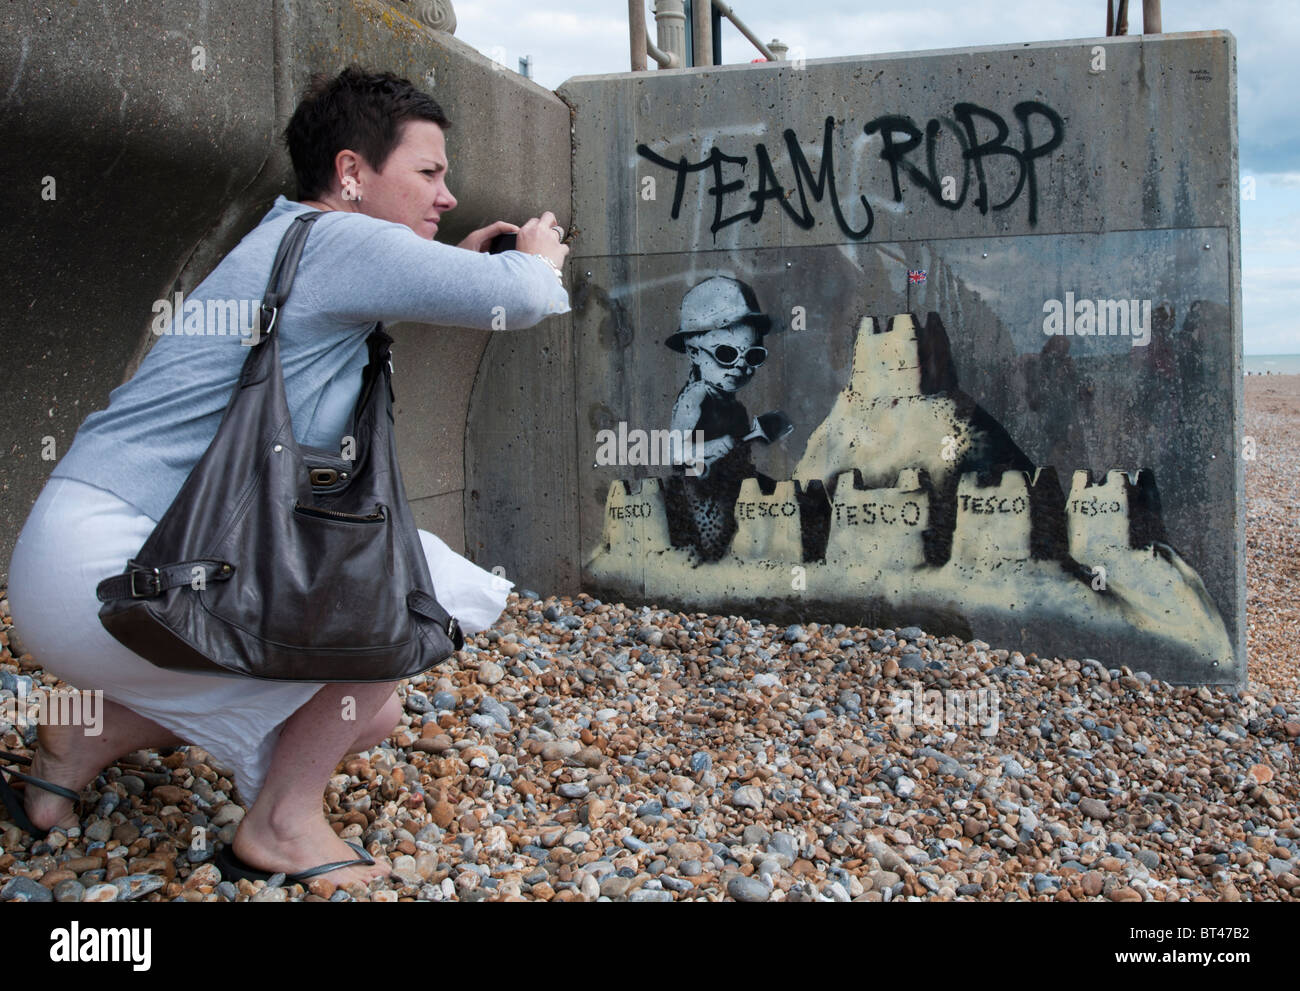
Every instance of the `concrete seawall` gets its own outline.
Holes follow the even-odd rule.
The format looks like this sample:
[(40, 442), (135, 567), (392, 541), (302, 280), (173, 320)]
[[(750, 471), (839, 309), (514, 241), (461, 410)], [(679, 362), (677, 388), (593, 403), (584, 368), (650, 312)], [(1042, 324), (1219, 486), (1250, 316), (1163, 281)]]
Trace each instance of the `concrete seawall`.
[[(606, 597), (700, 610), (794, 616), (893, 625), (917, 622), (1016, 643), (1021, 649), (1083, 651), (1173, 679), (1237, 682), (1244, 678), (1244, 544), (1241, 461), (1241, 334), (1234, 38), (1226, 32), (1110, 38), (575, 78), (558, 90), (575, 107), (575, 217), (585, 236), (574, 254), (578, 490), (585, 587)], [(753, 443), (725, 483), (673, 482), (662, 465), (591, 463), (601, 430), (712, 429), (714, 438), (764, 411), (782, 411), (794, 429), (776, 444)], [(846, 556), (843, 535), (834, 531), (831, 557), (807, 556), (829, 507), (810, 485), (857, 473), (870, 490), (894, 489), (907, 469), (924, 470), (935, 490), (924, 535), (901, 549), (878, 539)], [(725, 338), (728, 355), (761, 345), (763, 366), (724, 364), (703, 345), (689, 353), (669, 336), (701, 316), (688, 302), (693, 290), (721, 277), (747, 285), (771, 328)], [(1075, 472), (1098, 479), (1127, 471), (1141, 500), (1119, 545), (1065, 526), (1062, 507)], [(671, 547), (620, 536), (621, 566), (605, 553), (611, 483), (659, 477)], [(1035, 515), (1018, 530), (963, 519), (961, 496), (989, 512), (977, 485), (1052, 470)], [(1068, 557), (1071, 549), (1115, 557), (1107, 599), (1076, 578), (1059, 587), (1061, 568), (1104, 565)], [(978, 578), (996, 559), (1017, 561), (1017, 578), (988, 604)], [(926, 562), (909, 580), (887, 587), (872, 577), (900, 554)], [(748, 518), (758, 493), (800, 513), (800, 519)], [(678, 422), (679, 408), (699, 409), (703, 389), (711, 406), (695, 420)], [(893, 329), (906, 316), (915, 332)]]

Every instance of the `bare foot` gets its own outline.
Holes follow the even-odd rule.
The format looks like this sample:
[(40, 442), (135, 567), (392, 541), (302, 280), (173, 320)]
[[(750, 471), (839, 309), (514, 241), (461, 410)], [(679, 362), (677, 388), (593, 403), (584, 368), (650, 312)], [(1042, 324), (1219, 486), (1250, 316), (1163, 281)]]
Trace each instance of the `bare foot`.
[[(80, 746), (84, 739), (79, 726), (43, 725), (38, 726), (38, 742), (33, 752), (32, 765), (23, 772), (75, 791), (83, 789), (103, 768), (92, 748)], [(25, 794), (24, 805), (28, 816), (38, 829), (62, 828), (68, 830), (81, 824), (73, 801), (29, 783), (24, 784)]]
[[(235, 855), (247, 865), (266, 871), (300, 872), (331, 862), (356, 860), (358, 853), (335, 833), (321, 813), (308, 821), (277, 827), (251, 810), (241, 822), (233, 845)], [(358, 881), (364, 886), (373, 879), (386, 877), (391, 874), (391, 866), (377, 859), (374, 865), (362, 865), (340, 868), (317, 876), (330, 881), (340, 888)]]

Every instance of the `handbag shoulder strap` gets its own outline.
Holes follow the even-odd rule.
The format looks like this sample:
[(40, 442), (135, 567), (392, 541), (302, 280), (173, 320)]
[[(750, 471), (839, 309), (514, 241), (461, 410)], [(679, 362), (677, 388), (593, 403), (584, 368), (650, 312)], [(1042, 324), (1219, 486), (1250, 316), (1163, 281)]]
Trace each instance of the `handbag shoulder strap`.
[(262, 332), (263, 336), (272, 334), (277, 311), (288, 298), (311, 225), (323, 215), (323, 211), (314, 211), (296, 216), (282, 238), (277, 251), (262, 302), (262, 315), (265, 326)]
[[(295, 217), (283, 236), (276, 254), (262, 303), (263, 337), (272, 334), (278, 310), (288, 298), (311, 225), (323, 215), (323, 211), (312, 211)], [(363, 374), (363, 388), (353, 415), (354, 419), (366, 400), (370, 383), (386, 369), (390, 374), (386, 376), (390, 401), (396, 400), (392, 390), (390, 350), (392, 338), (384, 332), (382, 322), (377, 322), (367, 341), (369, 352), (369, 363)]]

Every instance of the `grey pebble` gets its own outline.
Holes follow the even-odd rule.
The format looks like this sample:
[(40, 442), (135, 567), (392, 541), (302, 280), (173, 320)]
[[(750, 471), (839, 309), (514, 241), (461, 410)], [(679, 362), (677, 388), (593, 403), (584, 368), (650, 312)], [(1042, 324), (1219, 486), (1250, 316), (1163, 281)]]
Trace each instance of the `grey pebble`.
[(165, 883), (164, 878), (150, 874), (132, 874), (119, 878), (112, 883), (118, 888), (122, 900), (128, 901), (140, 898), (164, 887)]
[(187, 861), (192, 864), (206, 863), (212, 859), (215, 852), (215, 847), (211, 844), (205, 843), (195, 846), (191, 846), (187, 848), (185, 856)]
[(1016, 758), (1004, 757), (1000, 758), (1003, 764), (1003, 770), (1006, 777), (1016, 779), (1020, 779), (1026, 777), (1026, 771)]
[(6, 901), (15, 899), (26, 902), (54, 902), (54, 896), (51, 891), (33, 880), (23, 877), (16, 877), (9, 881), (0, 891), (0, 901)]
[(772, 890), (758, 879), (737, 875), (730, 880), (727, 885), (727, 892), (734, 900), (742, 902), (767, 902)]
[[(791, 864), (797, 857), (797, 845), (794, 839), (789, 833), (779, 832), (773, 835), (767, 846), (767, 853), (788, 858)], [(789, 867), (790, 863), (782, 866)]]
[(510, 726), (510, 710), (492, 697), (485, 694), (478, 703), (478, 711), (485, 715), (489, 715), (508, 730)]
[(139, 796), (143, 794), (145, 789), (145, 781), (140, 777), (133, 774), (123, 775), (117, 779), (117, 783), (121, 785), (128, 793), (134, 796)]
[(670, 902), (674, 901), (672, 893), (668, 891), (651, 889), (643, 886), (632, 892), (628, 897), (628, 902)]
[(95, 809), (94, 814), (102, 819), (107, 819), (118, 807), (121, 801), (121, 797), (114, 789), (109, 789), (103, 793)]
[(1292, 862), (1273, 857), (1269, 859), (1266, 866), (1268, 872), (1272, 877), (1277, 878), (1283, 874), (1289, 872), (1300, 873), (1300, 871), (1294, 871)]
[(771, 837), (767, 829), (759, 825), (747, 825), (742, 832), (742, 843), (747, 846), (757, 845), (766, 846)]
[(76, 879), (66, 879), (54, 885), (53, 895), (56, 902), (80, 902), (85, 892), (85, 886)]
[(1035, 891), (1040, 893), (1057, 889), (1060, 885), (1060, 879), (1054, 876), (1043, 873), (1036, 873), (1033, 878)]
[(406, 696), (405, 703), (406, 710), (412, 714), (421, 715), (432, 711), (433, 706), (428, 697), (421, 692), (414, 690), (409, 690)]

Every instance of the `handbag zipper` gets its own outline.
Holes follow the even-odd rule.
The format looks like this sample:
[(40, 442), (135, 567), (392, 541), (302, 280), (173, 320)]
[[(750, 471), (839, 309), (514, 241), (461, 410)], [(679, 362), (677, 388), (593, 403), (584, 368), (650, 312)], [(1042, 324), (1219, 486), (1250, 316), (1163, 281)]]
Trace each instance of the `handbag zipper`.
[(294, 511), (307, 515), (353, 522), (373, 522), (385, 520), (381, 505), (376, 505), (380, 512), (365, 515), (349, 514), (323, 508), (305, 505), (296, 501)]

